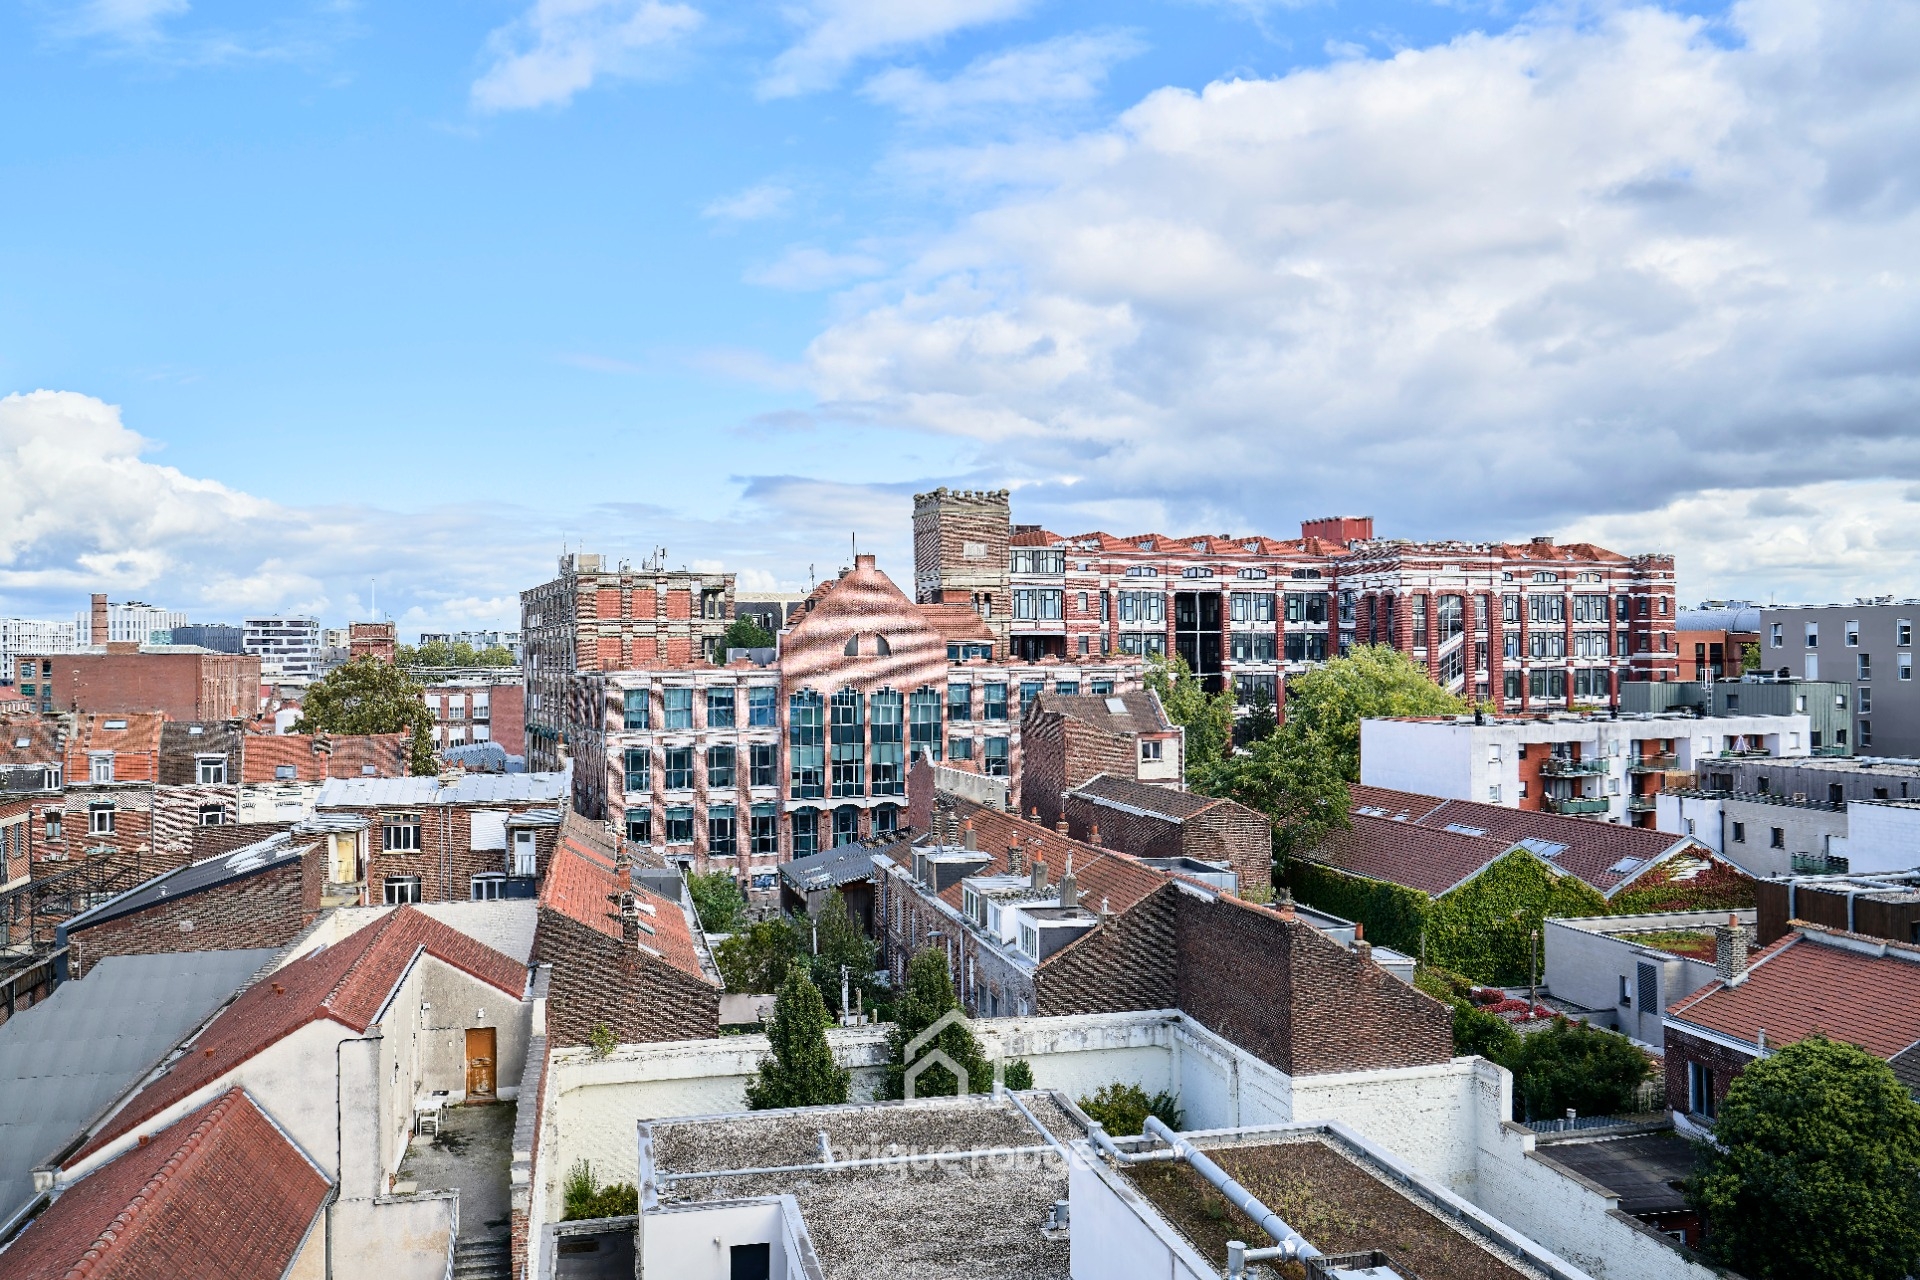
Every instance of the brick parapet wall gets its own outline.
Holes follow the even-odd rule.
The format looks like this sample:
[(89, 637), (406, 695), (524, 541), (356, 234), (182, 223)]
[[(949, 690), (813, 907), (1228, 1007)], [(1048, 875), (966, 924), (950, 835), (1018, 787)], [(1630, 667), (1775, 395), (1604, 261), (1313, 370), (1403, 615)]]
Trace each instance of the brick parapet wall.
[(298, 936), (319, 914), (323, 850), (317, 845), (306, 856), (221, 885), (156, 904), (141, 911), (76, 930), (69, 935), (71, 976), (81, 978), (106, 956), (162, 954), (192, 951), (237, 950), (283, 946)]
[(559, 1048), (590, 1044), (594, 1026), (605, 1023), (619, 1043), (642, 1043), (718, 1037), (719, 989), (600, 931), (544, 906), (540, 910), (533, 962), (554, 966), (546, 1015), (549, 1044)]

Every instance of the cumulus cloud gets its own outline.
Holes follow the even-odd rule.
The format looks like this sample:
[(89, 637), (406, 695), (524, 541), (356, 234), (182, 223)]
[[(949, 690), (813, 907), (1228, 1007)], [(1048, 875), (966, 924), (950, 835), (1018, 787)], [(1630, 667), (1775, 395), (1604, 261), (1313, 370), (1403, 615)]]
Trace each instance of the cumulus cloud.
[(1122, 32), (1073, 34), (984, 56), (945, 80), (936, 79), (917, 67), (893, 67), (871, 78), (862, 89), (866, 97), (891, 107), (919, 123), (942, 123), (1008, 108), (1027, 109), (1085, 102), (1096, 98), (1103, 88), (1107, 72), (1116, 63), (1144, 51), (1146, 46), (1135, 36)]
[(725, 222), (741, 222), (756, 221), (776, 217), (785, 212), (794, 194), (790, 188), (776, 183), (761, 183), (749, 187), (730, 196), (719, 198), (706, 205), (702, 212), (704, 217)]
[(832, 287), (879, 272), (884, 265), (879, 259), (865, 253), (839, 253), (808, 246), (798, 246), (788, 249), (778, 260), (747, 272), (745, 279), (750, 283), (784, 290), (809, 291)]
[[(982, 206), (896, 275), (877, 302), (869, 284), (811, 345), (808, 364), (824, 411), (986, 441), (1044, 518), (1154, 513), (1178, 527), (1284, 528), (1273, 512), (1374, 509), (1384, 535), (1515, 535), (1606, 513), (1663, 512), (1688, 493), (1761, 491), (1876, 476), (1920, 480), (1920, 11), (1907, 4), (1743, 0), (1720, 33), (1701, 20), (1646, 6), (1603, 9), (1574, 24), (1540, 16), (1506, 33), (1288, 74), (1155, 92), (1110, 125), (1070, 140), (921, 155), (921, 176), (953, 188), (979, 177)], [(1740, 522), (1712, 530), (1683, 522), (1665, 526), (1703, 569), (1709, 542), (1741, 543)], [(1009, 169), (1032, 180), (1015, 195), (988, 190)], [(1808, 543), (1830, 552), (1837, 524)]]
[(758, 87), (763, 98), (789, 97), (832, 87), (849, 68), (864, 58), (925, 44), (964, 28), (1006, 20), (1028, 10), (1031, 0), (841, 0), (815, 0), (796, 11), (804, 31), (798, 41), (775, 58)]
[(473, 106), (486, 112), (565, 104), (600, 78), (643, 75), (655, 66), (659, 55), (695, 30), (703, 22), (701, 13), (689, 5), (662, 0), (538, 0), (518, 19), (494, 31), (487, 42), (492, 62), (471, 88)]

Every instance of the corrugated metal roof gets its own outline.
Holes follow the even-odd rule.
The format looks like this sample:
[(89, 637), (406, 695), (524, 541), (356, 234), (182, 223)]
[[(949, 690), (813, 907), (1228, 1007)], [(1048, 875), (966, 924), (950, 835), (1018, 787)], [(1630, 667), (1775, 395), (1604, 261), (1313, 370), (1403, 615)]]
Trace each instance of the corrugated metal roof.
[(570, 785), (567, 771), (512, 774), (467, 774), (445, 785), (436, 777), (328, 779), (315, 800), (316, 808), (404, 807), (443, 804), (476, 804), (506, 802), (559, 802), (566, 798)]
[(0, 1027), (0, 1191), (0, 1222), (10, 1217), (33, 1198), (30, 1169), (49, 1160), (90, 1119), (132, 1083), (275, 955), (272, 949), (109, 957), (94, 966), (83, 981), (62, 983), (50, 998), (18, 1013)]
[(822, 890), (873, 877), (873, 848), (856, 844), (847, 844), (828, 851), (789, 861), (780, 866), (782, 877), (802, 892)]

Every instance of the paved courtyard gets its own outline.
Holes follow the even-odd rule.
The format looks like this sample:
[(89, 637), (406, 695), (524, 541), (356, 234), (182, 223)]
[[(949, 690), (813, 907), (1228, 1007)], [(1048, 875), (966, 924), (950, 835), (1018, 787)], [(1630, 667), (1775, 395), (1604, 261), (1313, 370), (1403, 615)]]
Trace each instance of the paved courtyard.
[(420, 1192), (450, 1189), (459, 1190), (460, 1240), (506, 1239), (509, 1235), (511, 1145), (517, 1106), (512, 1101), (448, 1108), (443, 1111), (439, 1135), (415, 1135), (401, 1167), (398, 1180), (415, 1182)]

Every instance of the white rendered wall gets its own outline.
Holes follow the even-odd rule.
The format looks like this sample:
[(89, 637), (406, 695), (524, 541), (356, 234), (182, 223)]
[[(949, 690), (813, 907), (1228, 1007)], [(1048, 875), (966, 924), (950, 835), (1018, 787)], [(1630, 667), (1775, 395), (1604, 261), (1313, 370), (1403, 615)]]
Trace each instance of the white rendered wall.
[(1215, 1280), (1221, 1271), (1173, 1233), (1154, 1229), (1152, 1212), (1134, 1189), (1100, 1163), (1076, 1158), (1069, 1162), (1069, 1195), (1071, 1206), (1070, 1256), (1072, 1280), (1114, 1280), (1118, 1277), (1151, 1277), (1156, 1280)]
[(1849, 871), (1854, 874), (1908, 870), (1920, 865), (1920, 809), (1879, 802), (1854, 800), (1847, 804), (1847, 836), (1832, 838), (1829, 843), (1830, 852), (1849, 859)]
[(1455, 799), (1485, 801), (1485, 785), (1475, 792), (1474, 726), (1427, 721), (1365, 720), (1361, 722), (1361, 783), (1366, 785)]
[(771, 1247), (771, 1280), (787, 1280), (799, 1270), (788, 1256), (789, 1238), (782, 1203), (774, 1198), (697, 1207), (671, 1206), (647, 1213), (641, 1236), (640, 1274), (683, 1280), (729, 1280), (732, 1245), (768, 1243)]

